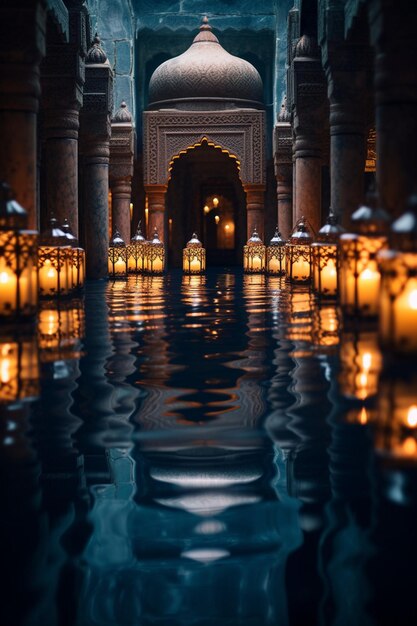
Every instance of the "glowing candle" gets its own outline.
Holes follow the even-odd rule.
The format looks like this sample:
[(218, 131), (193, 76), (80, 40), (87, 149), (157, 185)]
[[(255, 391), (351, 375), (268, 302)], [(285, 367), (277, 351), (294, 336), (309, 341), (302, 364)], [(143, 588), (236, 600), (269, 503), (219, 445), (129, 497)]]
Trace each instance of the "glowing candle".
[(328, 296), (329, 295), (337, 295), (337, 271), (335, 262), (333, 259), (329, 259), (328, 263), (322, 268), (321, 273), (321, 284), (322, 290), (326, 292)]
[(39, 285), (41, 293), (48, 295), (55, 295), (58, 291), (58, 272), (52, 265), (51, 261), (48, 259), (46, 259), (43, 265), (39, 270)]
[(2, 313), (16, 308), (17, 280), (16, 274), (3, 263), (0, 272), (0, 312)]
[(358, 298), (358, 305), (360, 309), (366, 309), (369, 315), (378, 315), (378, 301), (380, 286), (380, 274), (376, 267), (376, 263), (373, 263), (360, 273), (357, 280)]
[(403, 293), (397, 299), (394, 304), (394, 340), (396, 345), (403, 345), (407, 351), (417, 351), (417, 279), (414, 278), (409, 280)]

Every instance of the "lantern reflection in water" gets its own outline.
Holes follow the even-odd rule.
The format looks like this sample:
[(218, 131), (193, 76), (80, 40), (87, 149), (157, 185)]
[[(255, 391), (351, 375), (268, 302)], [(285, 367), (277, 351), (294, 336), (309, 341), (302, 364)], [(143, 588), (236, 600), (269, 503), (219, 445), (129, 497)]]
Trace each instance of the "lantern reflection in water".
[(341, 394), (348, 398), (364, 401), (371, 399), (376, 396), (378, 389), (378, 383), (379, 377), (382, 367), (382, 356), (378, 344), (376, 332), (369, 331), (357, 332), (350, 332), (344, 331), (341, 336), (340, 353), (340, 364), (339, 385)]
[(81, 301), (73, 300), (71, 302), (59, 303), (52, 301), (43, 301), (39, 312), (38, 331), (38, 337), (40, 353), (40, 358), (42, 362), (49, 362), (66, 359), (75, 359), (80, 357), (81, 341), (84, 334), (84, 309)]
[(412, 463), (413, 465), (417, 463), (417, 371), (413, 370), (407, 370), (402, 366), (397, 364), (381, 378), (378, 400), (378, 419), (376, 424), (375, 445), (378, 452), (387, 460), (400, 465)]
[(314, 345), (320, 348), (334, 348), (339, 345), (340, 339), (340, 319), (338, 309), (334, 306), (322, 306), (313, 308), (313, 341)]
[(2, 331), (0, 335), (0, 404), (8, 404), (20, 400), (28, 400), (35, 399), (39, 393), (39, 364), (38, 347), (36, 341), (36, 337), (31, 331), (31, 329), (25, 329), (20, 327)]
[(295, 290), (291, 291), (288, 303), (288, 325), (285, 331), (285, 338), (292, 341), (299, 342), (303, 342), (311, 344), (313, 339), (313, 312), (315, 304), (312, 294), (305, 287), (300, 290)]

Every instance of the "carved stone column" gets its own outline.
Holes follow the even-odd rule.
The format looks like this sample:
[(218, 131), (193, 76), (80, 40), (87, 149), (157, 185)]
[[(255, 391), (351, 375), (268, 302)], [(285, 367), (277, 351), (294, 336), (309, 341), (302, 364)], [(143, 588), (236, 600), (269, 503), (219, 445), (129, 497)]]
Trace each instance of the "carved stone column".
[(48, 45), (47, 54), (42, 65), (42, 89), (43, 131), (45, 143), (46, 187), (47, 195), (46, 210), (49, 214), (54, 213), (61, 224), (66, 217), (73, 232), (78, 239), (78, 147), (79, 113), (82, 104), (85, 69), (84, 64), (84, 54), (77, 44)]
[(370, 0), (367, 4), (369, 17), (371, 41), (375, 49), (375, 107), (377, 146), (376, 175), (380, 204), (394, 215), (399, 215), (404, 211), (407, 197), (416, 190), (417, 170), (417, 111), (416, 48), (417, 14), (414, 5), (406, 0)]
[(106, 56), (100, 45), (100, 41), (96, 34), (92, 47), (88, 52), (86, 59), (86, 73), (84, 93), (84, 104), (80, 117), (80, 134), (83, 159), (83, 202), (84, 232), (86, 255), (86, 273), (88, 279), (99, 279), (107, 276), (109, 235), (108, 230), (108, 206), (110, 138), (110, 114), (112, 106), (113, 74)]
[(128, 109), (125, 102), (122, 102), (120, 107), (116, 112), (113, 118), (111, 126), (110, 155), (110, 184), (112, 192), (112, 219), (113, 231), (116, 227), (127, 244), (130, 240), (131, 234), (131, 219), (130, 214), (131, 190), (131, 183), (133, 174), (134, 138), (134, 134), (131, 114)]
[(37, 228), (38, 222), (36, 207), (37, 149), (37, 120), (40, 92), (40, 62), (45, 53), (46, 11), (46, 3), (31, 3), (23, 0), (1, 2), (0, 15), (0, 135), (1, 139), (0, 160), (0, 179), (6, 180), (14, 190), (16, 200), (28, 211), (29, 228)]
[(262, 184), (244, 184), (244, 189), (246, 193), (247, 221), (247, 239), (250, 238), (255, 228), (256, 228), (261, 239), (264, 240), (264, 196), (265, 186)]
[(165, 225), (165, 200), (167, 188), (167, 185), (162, 185), (154, 184), (152, 185), (145, 185), (145, 191), (148, 199), (149, 219), (147, 231), (146, 235), (149, 240), (152, 237), (155, 227), (162, 242), (167, 243), (167, 235)]
[(304, 215), (317, 233), (321, 225), (321, 173), (323, 150), (323, 141), (326, 130), (327, 109), (326, 86), (324, 74), (321, 67), (317, 43), (314, 38), (303, 34), (296, 47), (295, 56), (292, 63), (294, 115), (296, 189), (294, 211), (294, 223)]
[(293, 146), (292, 137), (292, 130), (290, 122), (290, 115), (286, 108), (286, 98), (281, 107), (281, 111), (278, 117), (278, 121), (275, 127), (274, 138), (274, 154), (275, 174), (277, 182), (277, 194), (278, 210), (277, 221), (279, 229), (283, 237), (287, 239), (292, 230), (292, 215), (293, 211), (292, 207), (293, 199), (293, 165), (292, 150)]
[(339, 215), (339, 221), (347, 228), (350, 223), (350, 216), (363, 200), (364, 190), (364, 177), (366, 154), (366, 131), (369, 114), (369, 105), (368, 88), (370, 72), (370, 48), (361, 41), (345, 43), (344, 36), (344, 6), (334, 5), (327, 8), (327, 20), (322, 21), (327, 25), (322, 35), (322, 59), (328, 83), (328, 95), (330, 103), (330, 158), (331, 206), (335, 214)]

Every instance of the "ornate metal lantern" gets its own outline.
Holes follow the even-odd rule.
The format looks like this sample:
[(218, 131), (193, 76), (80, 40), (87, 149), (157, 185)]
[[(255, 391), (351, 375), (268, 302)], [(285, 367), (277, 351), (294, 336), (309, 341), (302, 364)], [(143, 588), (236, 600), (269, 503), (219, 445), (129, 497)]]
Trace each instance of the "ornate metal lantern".
[(152, 274), (163, 274), (165, 267), (165, 251), (164, 244), (160, 240), (158, 234), (157, 229), (155, 228), (152, 240), (148, 242), (147, 249), (147, 271)]
[(113, 278), (127, 278), (127, 248), (125, 243), (120, 234), (116, 229), (109, 243), (108, 258), (108, 268), (109, 276)]
[(258, 234), (256, 227), (255, 227), (251, 237), (248, 240), (243, 250), (243, 264), (244, 272), (249, 273), (263, 273), (265, 270), (266, 248)]
[(206, 253), (205, 249), (195, 233), (193, 233), (192, 237), (183, 250), (183, 271), (187, 274), (200, 274), (206, 270)]
[(71, 287), (74, 290), (80, 289), (84, 286), (85, 276), (85, 250), (79, 246), (77, 238), (75, 237), (70, 228), (69, 221), (65, 219), (61, 227), (71, 247), (69, 254), (70, 277)]
[(145, 271), (146, 267), (146, 250), (147, 242), (141, 231), (141, 221), (139, 221), (136, 233), (131, 239), (130, 243), (127, 248), (128, 260), (128, 272), (137, 273)]
[(319, 297), (328, 298), (336, 298), (338, 294), (338, 247), (340, 235), (344, 232), (343, 228), (337, 224), (336, 217), (331, 210), (325, 224), (319, 231), (317, 239), (312, 245), (313, 279), (313, 287)]
[(311, 276), (311, 252), (312, 236), (305, 222), (305, 218), (302, 217), (290, 237), (286, 244), (286, 271), (287, 279), (293, 283), (309, 283)]
[(26, 211), (13, 199), (9, 186), (3, 182), (0, 186), (0, 317), (11, 319), (34, 317), (36, 313), (38, 300), (37, 252), (38, 235), (36, 231), (26, 230), (27, 218)]
[(283, 240), (277, 226), (275, 233), (266, 249), (266, 270), (268, 274), (278, 275), (281, 276), (285, 274), (285, 240)]
[(0, 404), (7, 404), (15, 402), (18, 400), (28, 400), (36, 398), (39, 393), (39, 362), (36, 336), (30, 331), (26, 334), (24, 329), (20, 328), (18, 329), (2, 332), (0, 336)]
[(378, 255), (378, 262), (381, 275), (381, 284), (379, 330), (381, 345), (398, 354), (417, 354), (417, 195), (413, 195), (409, 200), (407, 211), (392, 224), (390, 238), (391, 249), (381, 251)]
[(377, 253), (388, 245), (387, 237), (389, 217), (386, 211), (370, 206), (362, 206), (352, 214), (351, 218), (355, 233), (345, 233), (340, 236), (340, 296), (341, 304), (344, 314), (348, 316), (367, 317), (377, 317), (379, 310), (380, 273), (377, 263)]
[(49, 227), (41, 234), (39, 242), (38, 258), (39, 280), (39, 291), (41, 296), (46, 297), (65, 296), (69, 294), (71, 285), (70, 272), (70, 259), (71, 247), (64, 232), (59, 226), (55, 217), (51, 217), (49, 221)]

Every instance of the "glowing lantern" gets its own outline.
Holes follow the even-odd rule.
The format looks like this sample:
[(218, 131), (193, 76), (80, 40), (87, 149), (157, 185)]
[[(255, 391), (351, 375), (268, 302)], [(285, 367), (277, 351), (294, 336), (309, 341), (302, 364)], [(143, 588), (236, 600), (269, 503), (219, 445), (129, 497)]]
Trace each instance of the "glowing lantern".
[(319, 231), (317, 239), (312, 245), (313, 279), (313, 286), (319, 297), (328, 298), (336, 298), (338, 294), (338, 245), (340, 236), (345, 230), (337, 224), (336, 216), (330, 210), (326, 223)]
[(201, 243), (198, 239), (196, 234), (193, 233), (192, 237), (183, 250), (183, 271), (187, 274), (199, 274), (205, 271), (206, 267), (206, 252)]
[(139, 221), (136, 233), (131, 239), (131, 241), (127, 248), (128, 262), (128, 271), (134, 273), (143, 272), (146, 268), (146, 249), (147, 243), (141, 231), (141, 222)]
[(108, 268), (109, 276), (113, 278), (127, 278), (127, 248), (125, 243), (120, 234), (116, 229), (109, 243), (108, 258)]
[(163, 274), (165, 267), (165, 253), (164, 244), (160, 240), (158, 234), (157, 229), (155, 228), (152, 240), (148, 242), (147, 249), (147, 271), (152, 274)]
[(243, 264), (244, 272), (249, 273), (261, 273), (265, 271), (266, 249), (255, 227), (251, 237), (248, 240), (243, 250)]
[(311, 252), (312, 236), (305, 222), (305, 218), (302, 217), (286, 244), (286, 269), (287, 279), (293, 283), (309, 283), (311, 276)]
[(275, 233), (266, 249), (266, 270), (268, 274), (280, 275), (281, 276), (285, 274), (285, 242), (282, 238), (277, 226)]
[(415, 354), (417, 350), (417, 195), (410, 197), (408, 209), (403, 215), (392, 224), (390, 237), (391, 249), (381, 251), (378, 255), (378, 261), (381, 274), (380, 313), (379, 324), (379, 329), (381, 345), (398, 354)]
[(33, 399), (37, 397), (39, 392), (39, 363), (36, 337), (30, 333), (26, 336), (20, 327), (18, 331), (11, 333), (2, 333), (0, 336), (0, 404), (7, 404), (12, 403), (18, 400)]
[(5, 183), (1, 183), (0, 188), (0, 318), (16, 319), (35, 316), (38, 302), (37, 267), (37, 232), (26, 230), (27, 218), (26, 211), (13, 199), (9, 186)]
[(46, 297), (65, 296), (69, 294), (71, 286), (70, 265), (70, 261), (71, 247), (64, 232), (59, 226), (55, 217), (51, 217), (49, 221), (49, 227), (40, 235), (38, 254), (39, 284), (39, 291), (41, 296)]
[(65, 219), (61, 227), (61, 228), (65, 235), (71, 248), (69, 252), (70, 279), (71, 283), (71, 288), (75, 290), (83, 287), (85, 278), (85, 250), (79, 246), (77, 238), (74, 235), (71, 230), (67, 219)]
[(377, 263), (377, 253), (382, 249), (387, 247), (387, 236), (389, 216), (386, 212), (373, 206), (361, 206), (351, 217), (355, 232), (342, 234), (340, 238), (340, 296), (341, 304), (344, 314), (348, 316), (369, 317), (377, 317), (379, 310), (380, 272)]

